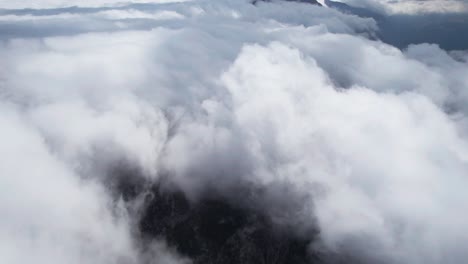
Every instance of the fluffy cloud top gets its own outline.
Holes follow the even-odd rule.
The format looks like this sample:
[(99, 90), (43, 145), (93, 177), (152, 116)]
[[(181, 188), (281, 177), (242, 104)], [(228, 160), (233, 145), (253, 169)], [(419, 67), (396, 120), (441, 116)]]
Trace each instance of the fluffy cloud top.
[(99, 0), (95, 1), (91, 0), (80, 0), (71, 2), (62, 0), (47, 0), (39, 2), (32, 0), (21, 0), (17, 1), (7, 0), (0, 0), (0, 8), (10, 9), (35, 8), (39, 9), (48, 8), (60, 8), (73, 6), (86, 7), (92, 7), (115, 6), (120, 6), (128, 4), (143, 3), (141, 4), (151, 3), (160, 4), (165, 3), (169, 3), (186, 2), (192, 0), (134, 0), (130, 1), (110, 0)]
[[(289, 184), (304, 199), (286, 220), (300, 231), (317, 224), (320, 231), (320, 241), (310, 245), (311, 249), (338, 252), (365, 263), (463, 263), (468, 257), (468, 195), (464, 188), (468, 185), (468, 76), (468, 56), (464, 51), (448, 52), (429, 44), (413, 45), (403, 51), (374, 39), (377, 27), (374, 21), (307, 4), (275, 1), (270, 3), (222, 0), (160, 4), (107, 6), (110, 1), (94, 2), (91, 9), (2, 10), (2, 28), (0, 47), (0, 152), (3, 159), (0, 171), (0, 263), (178, 263), (187, 261), (159, 242), (147, 247), (141, 246), (135, 226), (138, 216), (137, 204), (126, 203), (112, 192), (112, 183), (123, 167), (134, 172), (122, 177), (144, 176), (150, 182), (164, 176), (195, 199), (209, 189), (235, 197), (236, 186), (244, 183), (265, 188), (277, 184)], [(283, 199), (296, 199), (273, 189), (264, 205), (268, 207)], [(7, 1), (3, 7), (22, 9), (21, 2)], [(66, 6), (62, 0), (45, 6)]]

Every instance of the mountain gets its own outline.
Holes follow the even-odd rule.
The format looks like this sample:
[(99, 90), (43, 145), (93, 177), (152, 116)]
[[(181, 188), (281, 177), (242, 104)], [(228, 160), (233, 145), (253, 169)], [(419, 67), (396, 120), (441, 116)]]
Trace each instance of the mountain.
[(276, 226), (271, 221), (261, 210), (250, 208), (237, 204), (232, 204), (228, 200), (217, 197), (212, 197), (193, 203), (188, 200), (182, 192), (164, 191), (155, 186), (149, 196), (147, 207), (140, 221), (140, 231), (145, 238), (150, 240), (160, 237), (164, 237), (169, 245), (177, 250), (180, 254), (191, 258), (194, 264), (255, 264), (259, 263), (272, 264), (281, 264), (292, 263), (296, 264), (317, 263), (319, 258), (308, 252), (308, 247), (311, 241), (293, 234)]

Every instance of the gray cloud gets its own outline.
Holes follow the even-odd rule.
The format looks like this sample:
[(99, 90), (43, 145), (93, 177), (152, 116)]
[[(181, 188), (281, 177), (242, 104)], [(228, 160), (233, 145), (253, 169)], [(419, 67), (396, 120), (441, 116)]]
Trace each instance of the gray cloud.
[[(207, 192), (215, 192), (232, 200), (241, 199), (243, 186), (263, 189), (257, 203), (270, 215), (301, 233), (312, 228), (320, 229), (320, 238), (310, 249), (342, 253), (366, 263), (462, 263), (466, 258), (468, 196), (465, 191), (468, 156), (466, 53), (448, 52), (430, 44), (412, 45), (403, 50), (375, 40), (378, 29), (375, 21), (311, 5), (287, 2), (257, 3), (225, 0), (164, 4), (136, 4), (87, 8), (29, 10), (11, 9), (1, 11), (0, 78), (0, 152), (5, 159), (0, 168), (0, 210), (4, 216), (0, 221), (0, 262), (11, 263), (179, 263), (188, 261), (160, 242), (142, 248), (135, 225), (139, 215), (139, 200), (130, 202), (113, 195), (109, 185), (119, 177), (144, 177), (145, 181), (156, 182), (164, 178), (195, 201)], [(119, 175), (123, 167), (131, 172)]]
[(390, 14), (409, 14), (448, 13), (464, 13), (468, 12), (468, 2), (465, 0), (341, 0), (338, 2), (343, 2), (358, 7), (362, 7), (372, 9), (379, 12)]
[[(406, 48), (412, 44), (432, 43), (438, 45), (444, 49), (449, 50), (464, 50), (468, 49), (468, 39), (464, 36), (468, 35), (466, 31), (468, 23), (468, 11), (464, 10), (446, 10), (441, 7), (427, 12), (420, 12), (416, 10), (413, 12), (392, 12), (379, 5), (382, 8), (376, 8), (366, 5), (360, 5), (354, 6), (352, 1), (347, 4), (335, 1), (327, 1), (329, 7), (334, 8), (346, 13), (349, 13), (364, 17), (374, 18), (378, 25), (379, 29), (376, 35), (381, 40), (402, 49)], [(445, 1), (432, 1), (439, 3), (440, 6), (444, 6)], [(379, 2), (373, 1), (368, 1), (375, 4)], [(425, 1), (416, 1), (419, 3), (425, 3)], [(361, 4), (367, 2), (356, 1)], [(399, 2), (395, 3), (408, 3), (405, 1)]]

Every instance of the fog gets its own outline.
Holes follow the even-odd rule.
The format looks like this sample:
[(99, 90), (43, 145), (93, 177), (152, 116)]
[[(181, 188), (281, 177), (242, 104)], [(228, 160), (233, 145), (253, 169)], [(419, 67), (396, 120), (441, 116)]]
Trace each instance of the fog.
[[(59, 0), (41, 2), (0, 0), (0, 154), (0, 263), (34, 263), (195, 263), (163, 236), (147, 238), (139, 225), (145, 215), (146, 199), (156, 185), (180, 192), (192, 204), (214, 197), (265, 217), (276, 227), (308, 241), (308, 252), (325, 256), (310, 263), (435, 263), (462, 264), (468, 258), (468, 219), (468, 122), (468, 55), (462, 27), (453, 27), (453, 39), (437, 33), (420, 39), (414, 22), (437, 17), (445, 24), (447, 15), (465, 24), (465, 14), (460, 10), (428, 15), (426, 9), (389, 12), (388, 2), (370, 1), (347, 5), (348, 11), (303, 3), (277, 1), (252, 3), (246, 0), (153, 1), (149, 2), (79, 1), (72, 5)], [(349, 10), (351, 5), (402, 23), (415, 40), (393, 33), (375, 16), (358, 17)]]

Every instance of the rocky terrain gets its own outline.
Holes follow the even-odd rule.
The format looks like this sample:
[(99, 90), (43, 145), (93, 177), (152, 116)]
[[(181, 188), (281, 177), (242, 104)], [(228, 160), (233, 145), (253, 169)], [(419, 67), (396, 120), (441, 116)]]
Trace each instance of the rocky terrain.
[(205, 199), (195, 203), (189, 202), (182, 193), (161, 191), (159, 187), (154, 187), (148, 204), (140, 223), (140, 231), (146, 239), (152, 239), (160, 237), (164, 238), (170, 246), (176, 248), (179, 253), (192, 259), (194, 263), (206, 264), (217, 263), (230, 264), (241, 263), (246, 264), (267, 263), (271, 264), (294, 263), (298, 264), (305, 263), (310, 263), (313, 257), (308, 254), (307, 249), (309, 241), (295, 236), (274, 227), (267, 217), (260, 212), (239, 207), (221, 199)]

